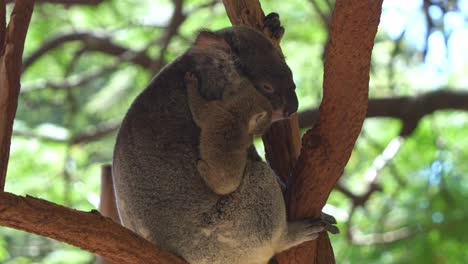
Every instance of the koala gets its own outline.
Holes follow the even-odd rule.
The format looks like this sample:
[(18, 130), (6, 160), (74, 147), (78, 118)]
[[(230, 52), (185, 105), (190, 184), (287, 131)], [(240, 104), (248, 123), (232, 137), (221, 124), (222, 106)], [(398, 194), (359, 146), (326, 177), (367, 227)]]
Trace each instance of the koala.
[(241, 89), (232, 85), (226, 88), (223, 94), (223, 99), (208, 101), (201, 96), (198, 91), (198, 78), (189, 72), (184, 76), (188, 95), (188, 102), (194, 121), (201, 130), (199, 147), (200, 157), (197, 166), (200, 174), (212, 191), (223, 196), (236, 190), (240, 184), (247, 160), (248, 149), (253, 144), (253, 136), (263, 134), (271, 124), (272, 107), (268, 100), (256, 90), (247, 79), (240, 82)]
[[(222, 99), (225, 88), (231, 86), (246, 89), (245, 85), (238, 85), (242, 78), (246, 79), (270, 102), (272, 109), (272, 122), (285, 118), (296, 111), (298, 104), (292, 74), (284, 59), (267, 38), (255, 30), (240, 25), (216, 31), (202, 31), (188, 50), (160, 71), (134, 101), (125, 116), (117, 136), (113, 159), (113, 174), (117, 205), (123, 225), (162, 248), (172, 252), (193, 264), (211, 263), (216, 264), (226, 263), (233, 264), (266, 263), (276, 253), (317, 237), (319, 232), (336, 229), (333, 219), (308, 219), (300, 221), (287, 222), (285, 205), (280, 187), (270, 167), (258, 157), (254, 149), (250, 149), (242, 180), (235, 191), (226, 195), (217, 194), (208, 187), (197, 168), (200, 137), (200, 129), (194, 121), (189, 105), (184, 76), (188, 72), (195, 73), (199, 82), (199, 94), (208, 101)], [(266, 19), (279, 20), (274, 14)], [(279, 23), (268, 23), (279, 28)]]

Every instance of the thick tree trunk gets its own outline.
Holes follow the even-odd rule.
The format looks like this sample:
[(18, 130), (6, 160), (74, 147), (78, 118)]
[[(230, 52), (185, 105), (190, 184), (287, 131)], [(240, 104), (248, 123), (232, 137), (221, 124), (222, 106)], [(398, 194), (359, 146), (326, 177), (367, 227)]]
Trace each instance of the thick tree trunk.
[[(295, 161), (300, 148), (297, 145), (299, 134), (297, 119), (293, 119), (274, 126), (264, 139), (267, 158), (275, 172), (290, 183), (286, 195), (289, 218), (296, 219), (314, 216), (318, 217), (333, 187), (343, 171), (361, 129), (366, 112), (371, 51), (381, 12), (382, 0), (372, 1), (348, 0), (336, 2), (330, 26), (330, 37), (326, 52), (324, 76), (324, 96), (320, 109), (320, 118), (314, 129), (307, 132), (302, 141), (302, 149), (299, 160)], [(280, 263), (335, 263), (333, 252), (327, 233), (323, 233), (317, 240), (306, 243), (277, 256)], [(263, 14), (258, 0), (223, 0), (232, 24), (245, 24), (263, 32)], [(278, 46), (279, 40), (272, 40)]]
[(33, 9), (34, 4), (34, 0), (16, 0), (14, 8), (8, 26), (5, 31), (6, 17), (5, 1), (1, 1), (0, 6), (0, 41), (0, 75), (0, 190), (4, 191), (5, 180), (7, 172), (13, 123), (16, 112), (18, 99), (20, 88), (20, 76), (22, 64), (22, 57), (26, 35)]

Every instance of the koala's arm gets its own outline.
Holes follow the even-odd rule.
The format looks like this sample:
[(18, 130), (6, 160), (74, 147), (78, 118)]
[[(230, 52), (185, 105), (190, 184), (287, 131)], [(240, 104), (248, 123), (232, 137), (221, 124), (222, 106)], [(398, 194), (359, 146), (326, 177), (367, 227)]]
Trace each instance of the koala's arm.
[(201, 127), (204, 120), (206, 120), (209, 113), (215, 109), (214, 106), (219, 102), (213, 101), (209, 101), (205, 99), (200, 95), (199, 90), (199, 85), (197, 77), (191, 72), (187, 72), (185, 75), (185, 84), (187, 91), (188, 98), (188, 102), (193, 118), (194, 122), (200, 127)]

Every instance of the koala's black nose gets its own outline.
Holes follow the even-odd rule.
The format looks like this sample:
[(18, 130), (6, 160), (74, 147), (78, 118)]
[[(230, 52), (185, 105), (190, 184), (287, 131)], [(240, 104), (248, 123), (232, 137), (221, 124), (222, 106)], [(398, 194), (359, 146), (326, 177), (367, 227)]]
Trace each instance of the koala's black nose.
[(287, 97), (284, 112), (285, 116), (289, 116), (294, 113), (297, 112), (298, 108), (298, 99), (294, 91), (290, 91), (290, 92)]

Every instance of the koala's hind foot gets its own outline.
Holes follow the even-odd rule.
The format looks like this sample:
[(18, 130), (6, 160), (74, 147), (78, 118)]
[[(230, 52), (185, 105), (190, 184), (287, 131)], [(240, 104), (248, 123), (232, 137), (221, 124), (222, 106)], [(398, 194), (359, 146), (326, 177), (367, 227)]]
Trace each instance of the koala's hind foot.
[(267, 35), (268, 35), (280, 41), (283, 36), (285, 31), (284, 27), (281, 26), (281, 24), (278, 13), (272, 12), (265, 17), (264, 22), (264, 27), (263, 31), (267, 33)]
[(322, 213), (321, 218), (310, 218), (303, 220), (288, 222), (287, 231), (278, 248), (277, 252), (283, 251), (307, 241), (313, 240), (318, 238), (320, 232), (327, 231), (333, 234), (339, 233), (339, 229), (335, 226), (336, 222), (335, 218), (333, 216)]

